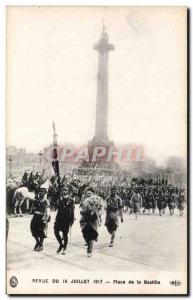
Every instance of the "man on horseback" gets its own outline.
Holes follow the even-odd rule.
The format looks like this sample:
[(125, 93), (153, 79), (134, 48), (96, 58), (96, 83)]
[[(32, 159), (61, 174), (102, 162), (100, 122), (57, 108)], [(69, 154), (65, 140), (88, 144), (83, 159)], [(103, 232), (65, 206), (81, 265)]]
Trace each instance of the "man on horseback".
[(43, 172), (43, 173), (42, 173), (38, 171), (37, 171), (35, 175), (35, 181), (38, 187), (39, 187), (43, 184), (44, 180), (44, 177), (43, 179), (44, 175), (44, 170)]
[(23, 175), (21, 182), (22, 182), (22, 186), (27, 187), (28, 187), (28, 183), (30, 175), (30, 171), (28, 170), (26, 170)]
[(39, 183), (39, 175), (37, 178), (37, 176), (34, 172), (33, 170), (30, 174), (28, 182), (28, 187), (29, 191), (33, 191), (37, 194), (38, 193)]
[[(30, 203), (29, 200), (34, 200), (37, 195), (39, 188), (43, 181), (43, 174), (38, 175), (38, 178), (32, 171), (30, 174), (29, 170), (26, 170), (22, 178), (22, 182), (21, 186), (16, 189), (14, 193), (13, 199), (14, 203), (14, 212), (15, 216), (18, 216), (17, 213), (18, 210), (19, 212), (19, 216), (21, 216), (22, 216), (22, 210), (21, 208), (25, 200), (26, 200), (26, 209), (27, 211), (31, 211)], [(41, 177), (41, 181), (40, 179)]]

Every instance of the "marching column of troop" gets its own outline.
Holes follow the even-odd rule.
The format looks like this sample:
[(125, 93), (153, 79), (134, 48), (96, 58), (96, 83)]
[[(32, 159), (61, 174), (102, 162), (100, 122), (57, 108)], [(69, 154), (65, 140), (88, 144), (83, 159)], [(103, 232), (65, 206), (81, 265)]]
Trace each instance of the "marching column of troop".
[[(101, 212), (106, 206), (106, 216), (105, 225), (111, 236), (111, 238), (109, 246), (113, 248), (115, 235), (119, 222), (119, 217), (121, 218), (121, 222), (123, 222), (123, 203), (120, 197), (116, 195), (116, 187), (111, 188), (111, 192), (109, 196), (106, 200), (106, 205), (102, 198), (95, 194), (94, 188), (87, 187), (84, 191), (80, 204), (80, 212), (81, 216), (80, 221), (80, 225), (83, 237), (86, 243), (88, 257), (92, 256), (94, 242), (97, 242), (98, 236), (98, 227), (101, 223)], [(57, 252), (58, 253), (66, 254), (69, 230), (75, 221), (74, 214), (75, 207), (73, 198), (69, 195), (69, 186), (61, 186), (60, 193), (57, 202), (57, 211), (54, 226), (54, 233), (59, 245)], [(40, 187), (39, 191), (34, 200), (32, 211), (33, 215), (30, 226), (32, 235), (35, 239), (36, 243), (34, 247), (34, 251), (42, 251), (44, 239), (46, 238), (46, 233), (47, 226), (50, 221), (50, 209), (49, 202), (47, 199), (47, 192), (45, 188)]]
[(144, 182), (143, 184), (133, 183), (128, 187), (125, 185), (104, 185), (99, 183), (93, 187), (92, 182), (85, 184), (81, 184), (81, 180), (73, 177), (70, 181), (64, 177), (58, 180), (56, 176), (52, 176), (49, 180), (50, 186), (46, 187), (42, 174), (38, 172), (35, 175), (26, 171), (23, 177), (21, 186), (23, 186), (34, 192), (35, 194), (30, 211), (33, 215), (30, 226), (31, 232), (35, 240), (34, 251), (42, 251), (44, 240), (47, 235), (47, 230), (50, 219), (50, 208), (57, 210), (53, 229), (58, 244), (57, 253), (66, 254), (69, 232), (75, 220), (75, 199), (79, 198), (80, 216), (80, 225), (87, 248), (87, 255), (92, 257), (94, 242), (97, 242), (99, 232), (98, 228), (101, 224), (101, 216), (104, 210), (106, 210), (105, 226), (110, 235), (110, 247), (114, 246), (115, 235), (119, 224), (119, 218), (123, 223), (123, 212), (128, 212), (133, 215), (134, 213), (136, 220), (141, 213), (155, 214), (157, 208), (160, 216), (164, 215), (167, 205), (171, 216), (174, 214), (174, 209), (178, 207), (180, 216), (182, 216), (185, 208), (185, 190), (176, 186), (168, 185), (167, 183), (155, 184)]
[[(123, 223), (123, 216), (124, 204), (122, 199), (117, 194), (116, 188), (112, 187), (108, 196), (105, 201), (95, 193), (94, 189), (88, 186), (84, 191), (80, 204), (80, 224), (83, 237), (86, 243), (88, 257), (92, 256), (94, 242), (97, 242), (98, 236), (98, 227), (101, 223), (101, 211), (106, 209), (106, 214), (105, 225), (110, 235), (110, 242), (109, 246), (113, 247), (114, 244), (115, 234), (119, 224), (119, 217)], [(62, 186), (60, 196), (57, 202), (57, 211), (54, 226), (54, 233), (59, 245), (57, 252), (58, 253), (66, 254), (66, 252), (68, 241), (68, 233), (75, 220), (74, 215), (75, 206), (74, 201), (69, 192), (70, 188), (66, 186)], [(43, 250), (43, 241), (45, 237), (45, 233), (46, 225), (49, 221), (49, 203), (46, 198), (46, 189), (41, 188), (37, 196), (34, 207), (34, 215), (31, 222), (31, 231), (36, 241), (36, 244), (33, 250)], [(180, 215), (182, 215), (184, 208), (184, 201), (185, 203), (184, 193), (181, 191), (178, 197), (176, 191), (172, 190), (170, 196), (164, 191), (163, 200), (157, 200), (151, 190), (147, 195), (146, 204), (143, 211), (152, 209), (154, 214), (157, 203), (160, 211), (164, 212), (167, 204), (170, 210), (170, 214), (173, 215), (174, 209), (178, 199), (179, 205)], [(131, 202), (130, 208), (137, 218), (139, 214), (141, 207), (143, 207), (143, 198), (139, 190), (135, 188), (132, 194), (130, 204)]]
[(146, 186), (136, 186), (123, 191), (122, 194), (123, 200), (124, 198), (125, 211), (130, 211), (130, 214), (133, 213), (137, 216), (140, 212), (140, 209), (143, 208), (143, 214), (147, 211), (149, 216), (150, 213), (155, 214), (156, 209), (158, 209), (160, 217), (164, 214), (167, 206), (168, 206), (171, 217), (174, 213), (175, 208), (179, 209), (180, 216), (182, 216), (184, 212), (185, 204), (185, 191), (183, 188), (179, 188), (172, 186), (161, 186), (157, 187), (157, 186), (152, 187)]

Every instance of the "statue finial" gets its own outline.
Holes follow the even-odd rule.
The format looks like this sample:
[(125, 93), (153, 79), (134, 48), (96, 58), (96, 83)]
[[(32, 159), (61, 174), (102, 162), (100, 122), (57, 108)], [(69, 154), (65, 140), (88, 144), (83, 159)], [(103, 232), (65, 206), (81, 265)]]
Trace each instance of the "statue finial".
[(54, 133), (55, 131), (55, 123), (56, 122), (52, 121), (52, 126)]
[(105, 25), (104, 19), (103, 18), (103, 23), (102, 32), (104, 33), (106, 28)]
[(103, 18), (103, 25), (102, 29), (101, 38), (102, 39), (108, 40), (108, 35), (106, 31), (106, 28), (105, 23)]
[(55, 123), (53, 120), (52, 124), (53, 130), (53, 145), (55, 145), (56, 147), (57, 143), (57, 137)]

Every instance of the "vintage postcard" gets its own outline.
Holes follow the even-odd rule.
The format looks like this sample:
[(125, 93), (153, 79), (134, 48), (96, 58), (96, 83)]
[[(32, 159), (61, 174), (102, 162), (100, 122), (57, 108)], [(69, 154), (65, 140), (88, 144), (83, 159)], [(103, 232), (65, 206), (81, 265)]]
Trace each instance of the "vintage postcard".
[(90, 294), (109, 295), (176, 294), (186, 295), (188, 291), (187, 249), (188, 225), (187, 160), (187, 24), (187, 7), (140, 7), (12, 6), (6, 6), (6, 159), (7, 164), (6, 183), (6, 225), (7, 247), (6, 282), (7, 294)]

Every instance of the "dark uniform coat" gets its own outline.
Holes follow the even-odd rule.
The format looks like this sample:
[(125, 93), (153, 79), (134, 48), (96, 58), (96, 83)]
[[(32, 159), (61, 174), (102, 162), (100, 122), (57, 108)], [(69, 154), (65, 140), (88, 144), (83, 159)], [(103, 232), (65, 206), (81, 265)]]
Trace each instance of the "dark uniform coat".
[(105, 226), (106, 226), (108, 231), (110, 234), (117, 229), (119, 223), (118, 220), (119, 213), (123, 206), (122, 200), (119, 196), (115, 195), (116, 196), (109, 196), (106, 198), (106, 202), (107, 208)]
[(179, 195), (178, 202), (178, 208), (179, 210), (183, 210), (185, 207), (185, 197), (184, 193), (181, 192)]
[(157, 202), (157, 205), (158, 209), (165, 209), (167, 205), (169, 197), (169, 194), (166, 192), (162, 192), (164, 193), (160, 194), (160, 196)]
[(56, 230), (60, 231), (60, 230), (65, 232), (68, 233), (69, 231), (69, 227), (70, 225), (71, 227), (74, 222), (74, 202), (73, 198), (68, 195), (61, 197), (58, 201), (57, 209), (58, 207), (58, 209), (55, 221), (54, 228)]
[(155, 198), (153, 194), (153, 192), (149, 193), (148, 193), (145, 198), (145, 208), (148, 209), (153, 209), (151, 208), (155, 209), (156, 207), (156, 203)]
[(49, 203), (47, 199), (46, 198), (42, 200), (39, 199), (35, 200), (33, 207), (33, 211), (34, 213), (33, 217), (31, 221), (30, 229), (31, 229), (32, 236), (36, 237), (40, 237), (44, 238), (46, 237), (45, 230), (49, 215), (48, 217), (47, 212), (47, 208), (49, 207)]
[(168, 205), (169, 209), (174, 209), (176, 206), (178, 199), (178, 198), (177, 194), (173, 193), (172, 193), (170, 197), (168, 199)]

